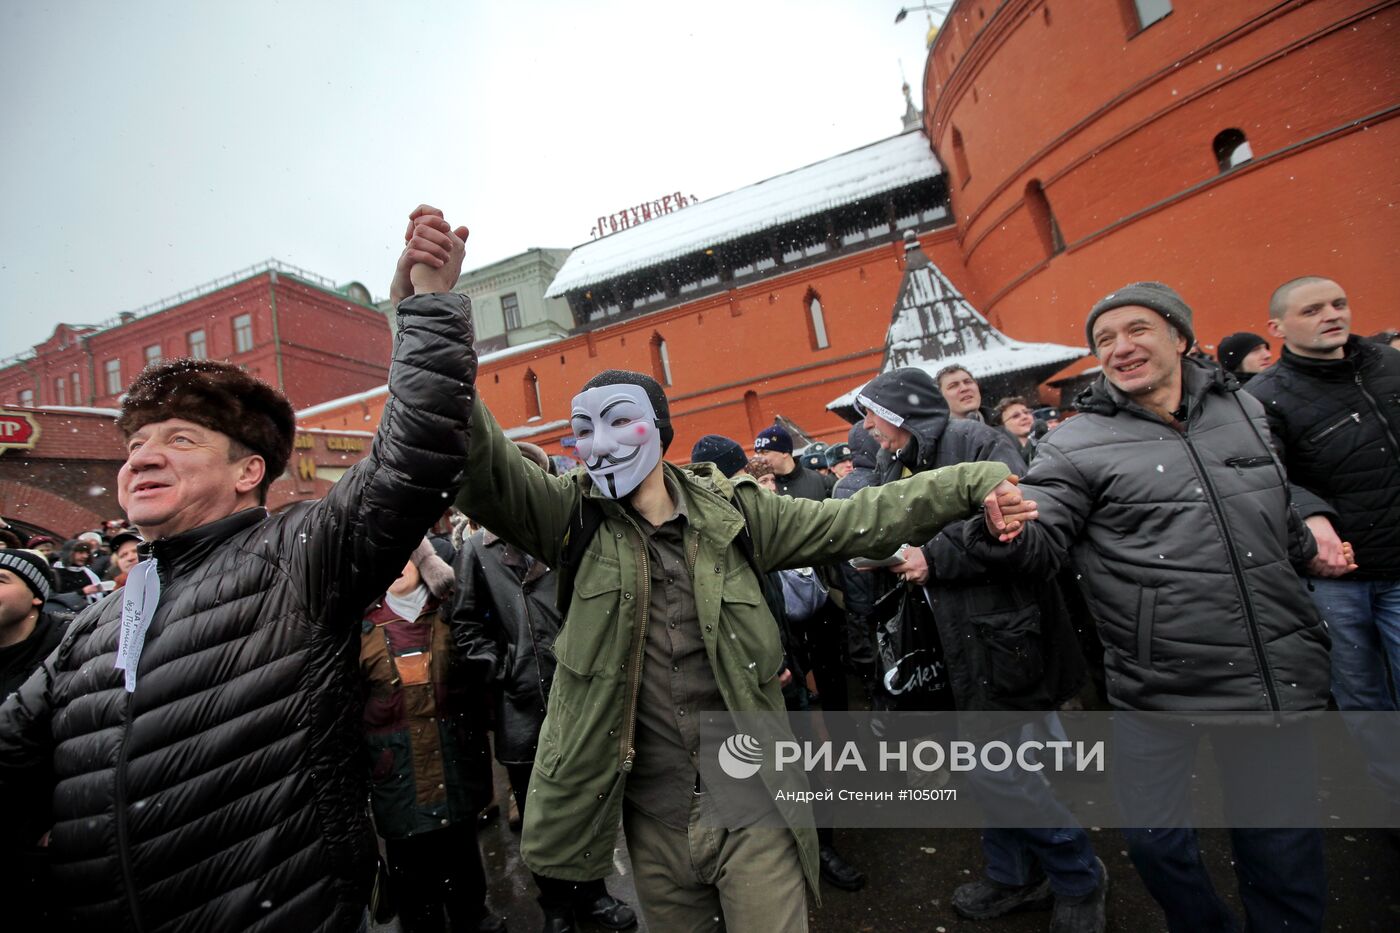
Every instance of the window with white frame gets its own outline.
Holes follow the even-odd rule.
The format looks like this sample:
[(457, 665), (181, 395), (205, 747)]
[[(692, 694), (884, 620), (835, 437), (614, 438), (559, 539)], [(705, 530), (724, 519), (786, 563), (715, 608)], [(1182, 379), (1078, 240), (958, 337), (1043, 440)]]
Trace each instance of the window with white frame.
[(104, 362), (104, 369), (106, 385), (107, 395), (119, 395), (122, 389), (121, 365), (119, 359), (109, 359)]
[(253, 350), (253, 328), (251, 314), (242, 314), (234, 317), (232, 321), (235, 353), (244, 353)]

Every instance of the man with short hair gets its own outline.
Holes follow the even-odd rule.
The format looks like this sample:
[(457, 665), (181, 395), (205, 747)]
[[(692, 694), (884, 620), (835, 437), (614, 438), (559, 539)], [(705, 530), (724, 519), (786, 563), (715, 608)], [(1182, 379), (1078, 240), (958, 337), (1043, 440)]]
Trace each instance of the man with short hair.
[(287, 466), (293, 447), (296, 417), (284, 394), (227, 362), (182, 359), (151, 365), (134, 380), (123, 399), (118, 426), (126, 440), (126, 459), (117, 476), (118, 501), (146, 540), (121, 597), (97, 603), (74, 619), (62, 644), (0, 709), (0, 824), (20, 817), (11, 789), (50, 764), (56, 769), (49, 851), (65, 907), (81, 929), (353, 931), (363, 929), (376, 856), (360, 742), (356, 660), (364, 608), (390, 584), (460, 481), (474, 396), (475, 358), (467, 299), (451, 292), (459, 275), (466, 232), (422, 208), (413, 214), (391, 289), (399, 324), (384, 416), (367, 457), (347, 471), (323, 500), (295, 503), (272, 516), (265, 507), (268, 488)]
[(959, 364), (951, 364), (939, 370), (934, 378), (946, 404), (951, 418), (972, 420), (990, 424), (994, 418), (991, 410), (983, 407), (980, 386), (968, 370)]
[(793, 456), (794, 446), (792, 436), (780, 425), (775, 424), (760, 432), (755, 439), (755, 452), (772, 467), (778, 490), (781, 494), (820, 502), (830, 497), (830, 490), (824, 478), (814, 471), (805, 468), (801, 462)]
[[(1014, 538), (983, 523), (966, 523), (964, 542), (982, 560), (1044, 574), (1071, 559), (1103, 637), (1110, 704), (1121, 710), (1153, 712), (1314, 711), (1327, 708), (1327, 635), (1295, 569), (1326, 570), (1290, 499), (1287, 481), (1270, 445), (1264, 407), (1214, 365), (1184, 356), (1194, 339), (1191, 309), (1175, 291), (1160, 283), (1142, 282), (1123, 287), (1095, 304), (1086, 321), (1086, 335), (1103, 373), (1076, 401), (1080, 413), (1042, 441), (1021, 487), (1040, 514)], [(1127, 716), (1115, 718), (1117, 796), (1128, 827), (1124, 830), (1132, 860), (1174, 931), (1237, 929), (1237, 923), (1214, 889), (1189, 822), (1189, 779), (1200, 735), (1216, 728)], [(1322, 837), (1317, 829), (1233, 829), (1231, 837), (1249, 930), (1320, 930), (1327, 899)], [(1279, 761), (1285, 778), (1267, 792), (1291, 820), (1316, 804), (1312, 749), (1287, 728), (1241, 727), (1211, 741), (1222, 772), (1244, 759)]]
[[(1352, 334), (1352, 312), (1344, 289), (1334, 280), (1309, 275), (1280, 285), (1269, 302), (1269, 333), (1285, 342), (1279, 363), (1257, 376), (1245, 389), (1263, 403), (1275, 444), (1286, 466), (1294, 499), (1331, 571), (1309, 581), (1311, 593), (1332, 633), (1331, 692), (1340, 710), (1396, 711), (1400, 706), (1396, 677), (1400, 672), (1400, 403), (1400, 353)], [(1365, 725), (1372, 718), (1358, 717), (1358, 736), (1367, 747), (1371, 773), (1395, 804), (1400, 807), (1400, 760), (1386, 735), (1372, 735)], [(1344, 554), (1344, 541), (1354, 548), (1354, 561)]]
[[(699, 713), (709, 712), (786, 712), (780, 684), (784, 661), (778, 627), (766, 605), (759, 573), (861, 555), (885, 556), (906, 538), (929, 534), (993, 494), (1024, 515), (1004, 465), (961, 465), (839, 502), (815, 502), (763, 492), (746, 476), (731, 481), (706, 462), (681, 470), (662, 459), (672, 437), (668, 400), (656, 380), (636, 372), (606, 371), (589, 380), (571, 402), (571, 426), (584, 469), (554, 477), (522, 457), (482, 404), (472, 411), (472, 449), (458, 508), (520, 549), (564, 571), (559, 585), (567, 604), (562, 630), (553, 645), (557, 667), (533, 770), (521, 844), (524, 863), (542, 875), (584, 883), (611, 873), (618, 825), (624, 826), (640, 906), (650, 930), (806, 930), (804, 880), (815, 889), (819, 871), (816, 837), (805, 806), (790, 814), (790, 829), (717, 825), (717, 807), (699, 776)], [(762, 777), (769, 788), (803, 777), (765, 767)], [(791, 438), (764, 432), (791, 457)]]

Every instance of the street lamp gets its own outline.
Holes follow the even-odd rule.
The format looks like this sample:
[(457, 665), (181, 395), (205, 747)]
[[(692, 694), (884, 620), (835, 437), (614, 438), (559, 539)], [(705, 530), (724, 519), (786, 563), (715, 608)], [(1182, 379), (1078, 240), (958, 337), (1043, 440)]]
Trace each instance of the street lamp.
[(952, 2), (944, 2), (946, 3), (924, 4), (900, 9), (897, 14), (894, 23), (898, 24), (902, 22), (906, 19), (909, 12), (914, 11), (926, 11), (937, 12), (946, 16), (952, 6)]

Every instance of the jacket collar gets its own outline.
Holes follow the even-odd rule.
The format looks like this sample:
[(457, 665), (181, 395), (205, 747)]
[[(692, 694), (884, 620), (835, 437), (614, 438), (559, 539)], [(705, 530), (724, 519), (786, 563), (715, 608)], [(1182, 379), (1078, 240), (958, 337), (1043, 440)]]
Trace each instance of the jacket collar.
[(914, 473), (923, 472), (931, 467), (936, 456), (941, 440), (951, 422), (951, 416), (948, 411), (944, 410), (933, 414), (907, 419), (902, 426), (912, 434), (911, 442), (894, 456), (894, 459)]
[(1279, 365), (1285, 368), (1318, 378), (1344, 381), (1354, 378), (1356, 371), (1370, 362), (1379, 352), (1379, 347), (1352, 333), (1344, 346), (1344, 356), (1340, 359), (1319, 359), (1300, 355), (1290, 350), (1285, 343)]
[[(404, 619), (392, 610), (382, 594), (366, 613), (365, 620), (373, 625), (381, 625), (397, 621), (417, 621)], [(430, 593), (428, 599), (424, 604), (420, 617), (436, 611), (440, 608), (440, 601)]]
[(200, 564), (218, 547), (231, 537), (267, 519), (269, 514), (265, 507), (260, 506), (236, 512), (223, 518), (167, 538), (162, 538), (140, 544), (137, 551), (141, 559), (155, 557), (163, 583), (184, 574)]
[[(1239, 391), (1240, 385), (1236, 379), (1214, 364), (1184, 355), (1181, 360), (1182, 374), (1182, 399), (1188, 406), (1188, 418), (1200, 408), (1208, 394)], [(1102, 374), (1075, 398), (1075, 407), (1082, 411), (1111, 416), (1120, 411), (1128, 411), (1154, 419), (1158, 418), (1108, 381), (1106, 374)]]

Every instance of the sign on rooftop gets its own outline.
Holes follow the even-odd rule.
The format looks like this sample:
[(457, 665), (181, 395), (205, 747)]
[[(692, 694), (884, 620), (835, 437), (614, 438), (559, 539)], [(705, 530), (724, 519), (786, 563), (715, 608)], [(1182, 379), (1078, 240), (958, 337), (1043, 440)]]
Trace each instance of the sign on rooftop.
[(590, 237), (596, 239), (640, 224), (657, 217), (669, 214), (698, 202), (698, 198), (692, 194), (687, 198), (679, 190), (656, 200), (646, 201), (613, 214), (597, 217), (597, 224), (590, 230)]

